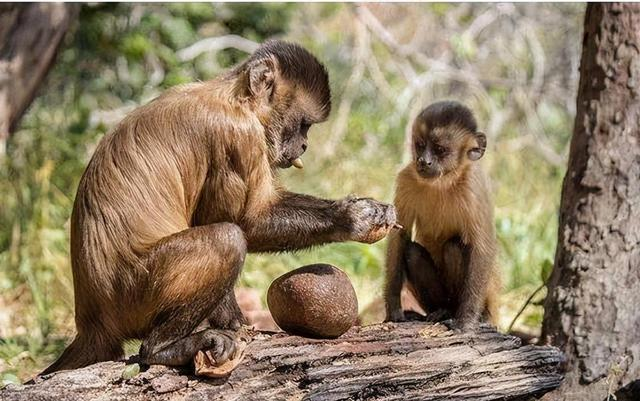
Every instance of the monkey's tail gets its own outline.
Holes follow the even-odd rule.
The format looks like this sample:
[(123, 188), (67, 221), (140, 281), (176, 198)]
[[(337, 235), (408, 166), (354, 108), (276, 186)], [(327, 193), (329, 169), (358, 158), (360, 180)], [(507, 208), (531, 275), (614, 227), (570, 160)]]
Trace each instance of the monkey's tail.
[(79, 334), (75, 338), (72, 343), (68, 345), (60, 357), (51, 365), (38, 375), (40, 376), (62, 370), (76, 369), (90, 365), (99, 362), (120, 359), (123, 355), (123, 350), (120, 341), (107, 340)]

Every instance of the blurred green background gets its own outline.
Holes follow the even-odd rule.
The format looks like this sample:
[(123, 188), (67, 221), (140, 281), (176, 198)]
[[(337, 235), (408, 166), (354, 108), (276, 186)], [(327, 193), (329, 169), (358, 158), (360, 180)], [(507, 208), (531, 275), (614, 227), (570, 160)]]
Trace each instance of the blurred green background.
[[(240, 60), (258, 43), (273, 36), (302, 43), (329, 67), (334, 106), (329, 121), (311, 129), (304, 170), (284, 170), (281, 180), (292, 190), (335, 199), (352, 193), (392, 202), (395, 174), (407, 160), (407, 132), (413, 117), (430, 102), (446, 98), (459, 100), (472, 108), (491, 144), (483, 163), (493, 179), (497, 227), (504, 284), (501, 329), (505, 330), (527, 298), (543, 283), (553, 260), (557, 231), (557, 211), (574, 115), (584, 6), (579, 4), (248, 4), (84, 4), (51, 72), (0, 160), (0, 380), (26, 379), (53, 361), (73, 335), (73, 291), (68, 252), (68, 223), (78, 181), (99, 139), (130, 110), (150, 100), (167, 88), (180, 83), (209, 79)], [(275, 277), (297, 266), (315, 262), (333, 263), (346, 271), (357, 289), (361, 311), (379, 297), (382, 283), (385, 241), (370, 246), (352, 243), (330, 245), (308, 251), (281, 255), (250, 255), (239, 284), (258, 289), (262, 295)], [(513, 328), (536, 336), (539, 330), (545, 291), (538, 292)]]

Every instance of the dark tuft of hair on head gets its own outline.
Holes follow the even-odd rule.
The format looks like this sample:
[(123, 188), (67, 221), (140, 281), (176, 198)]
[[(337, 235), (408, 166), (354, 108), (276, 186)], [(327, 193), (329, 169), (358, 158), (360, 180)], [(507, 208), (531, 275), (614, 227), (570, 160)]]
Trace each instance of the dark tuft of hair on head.
[(301, 86), (317, 99), (325, 111), (328, 116), (331, 108), (331, 97), (327, 70), (319, 60), (303, 47), (297, 44), (279, 40), (268, 40), (261, 45), (251, 56), (247, 62), (250, 62), (272, 56), (275, 57), (278, 62), (280, 72), (284, 78)]
[(428, 124), (428, 129), (457, 125), (475, 133), (477, 130), (477, 123), (473, 114), (469, 108), (456, 101), (440, 101), (430, 105), (420, 113), (420, 118)]

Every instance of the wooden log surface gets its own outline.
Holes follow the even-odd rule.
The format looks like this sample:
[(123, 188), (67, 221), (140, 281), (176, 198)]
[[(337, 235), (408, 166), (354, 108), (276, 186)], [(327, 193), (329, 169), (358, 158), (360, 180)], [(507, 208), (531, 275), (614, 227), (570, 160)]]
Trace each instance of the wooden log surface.
[(279, 333), (254, 332), (243, 361), (226, 379), (203, 379), (190, 375), (191, 370), (154, 366), (130, 379), (121, 379), (126, 362), (104, 362), (73, 371), (60, 372), (36, 380), (35, 384), (23, 386), (10, 385), (0, 392), (0, 399), (8, 401), (81, 400), (263, 400), (508, 400), (530, 400), (559, 386), (563, 377), (559, 369), (564, 356), (555, 348), (547, 346), (522, 346), (518, 338), (498, 333), (486, 325), (473, 332), (456, 332), (439, 323), (408, 322), (404, 323), (388, 323), (353, 328), (339, 339), (327, 340), (310, 339)]

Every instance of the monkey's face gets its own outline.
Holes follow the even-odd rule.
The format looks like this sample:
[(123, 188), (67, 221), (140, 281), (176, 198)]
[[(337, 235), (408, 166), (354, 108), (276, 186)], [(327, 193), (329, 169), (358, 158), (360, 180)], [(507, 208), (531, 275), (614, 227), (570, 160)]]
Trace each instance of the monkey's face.
[(413, 151), (416, 170), (420, 176), (426, 179), (437, 179), (452, 173), (462, 171), (468, 164), (481, 158), (486, 146), (486, 138), (484, 134), (477, 132), (473, 132), (466, 128), (458, 125), (449, 125), (441, 127), (430, 127), (423, 122), (414, 123), (413, 135)]
[(245, 92), (253, 100), (254, 110), (266, 132), (271, 154), (270, 158), (272, 166), (282, 168), (294, 166), (302, 168), (301, 155), (308, 149), (307, 136), (311, 125), (325, 121), (331, 109), (330, 91), (326, 69), (316, 58), (300, 46), (278, 41), (268, 41), (239, 69), (245, 78), (241, 80), (248, 85)]
[(301, 158), (308, 146), (308, 133), (312, 125), (326, 120), (328, 113), (326, 107), (321, 100), (306, 90), (297, 86), (281, 85), (280, 89), (283, 93), (278, 90), (272, 100), (277, 103), (273, 111), (271, 129), (276, 131), (271, 136), (275, 139), (273, 144), (275, 149), (275, 165), (280, 168), (288, 168), (292, 166), (302, 169), (302, 162)]
[(288, 168), (293, 165), (298, 168), (302, 168), (302, 163), (301, 158), (308, 146), (308, 133), (311, 126), (315, 121), (309, 113), (305, 113), (301, 108), (292, 105), (284, 113), (282, 117), (282, 127), (277, 136), (279, 139), (275, 145), (277, 147), (276, 152), (278, 156), (276, 162), (277, 167), (282, 168)]

